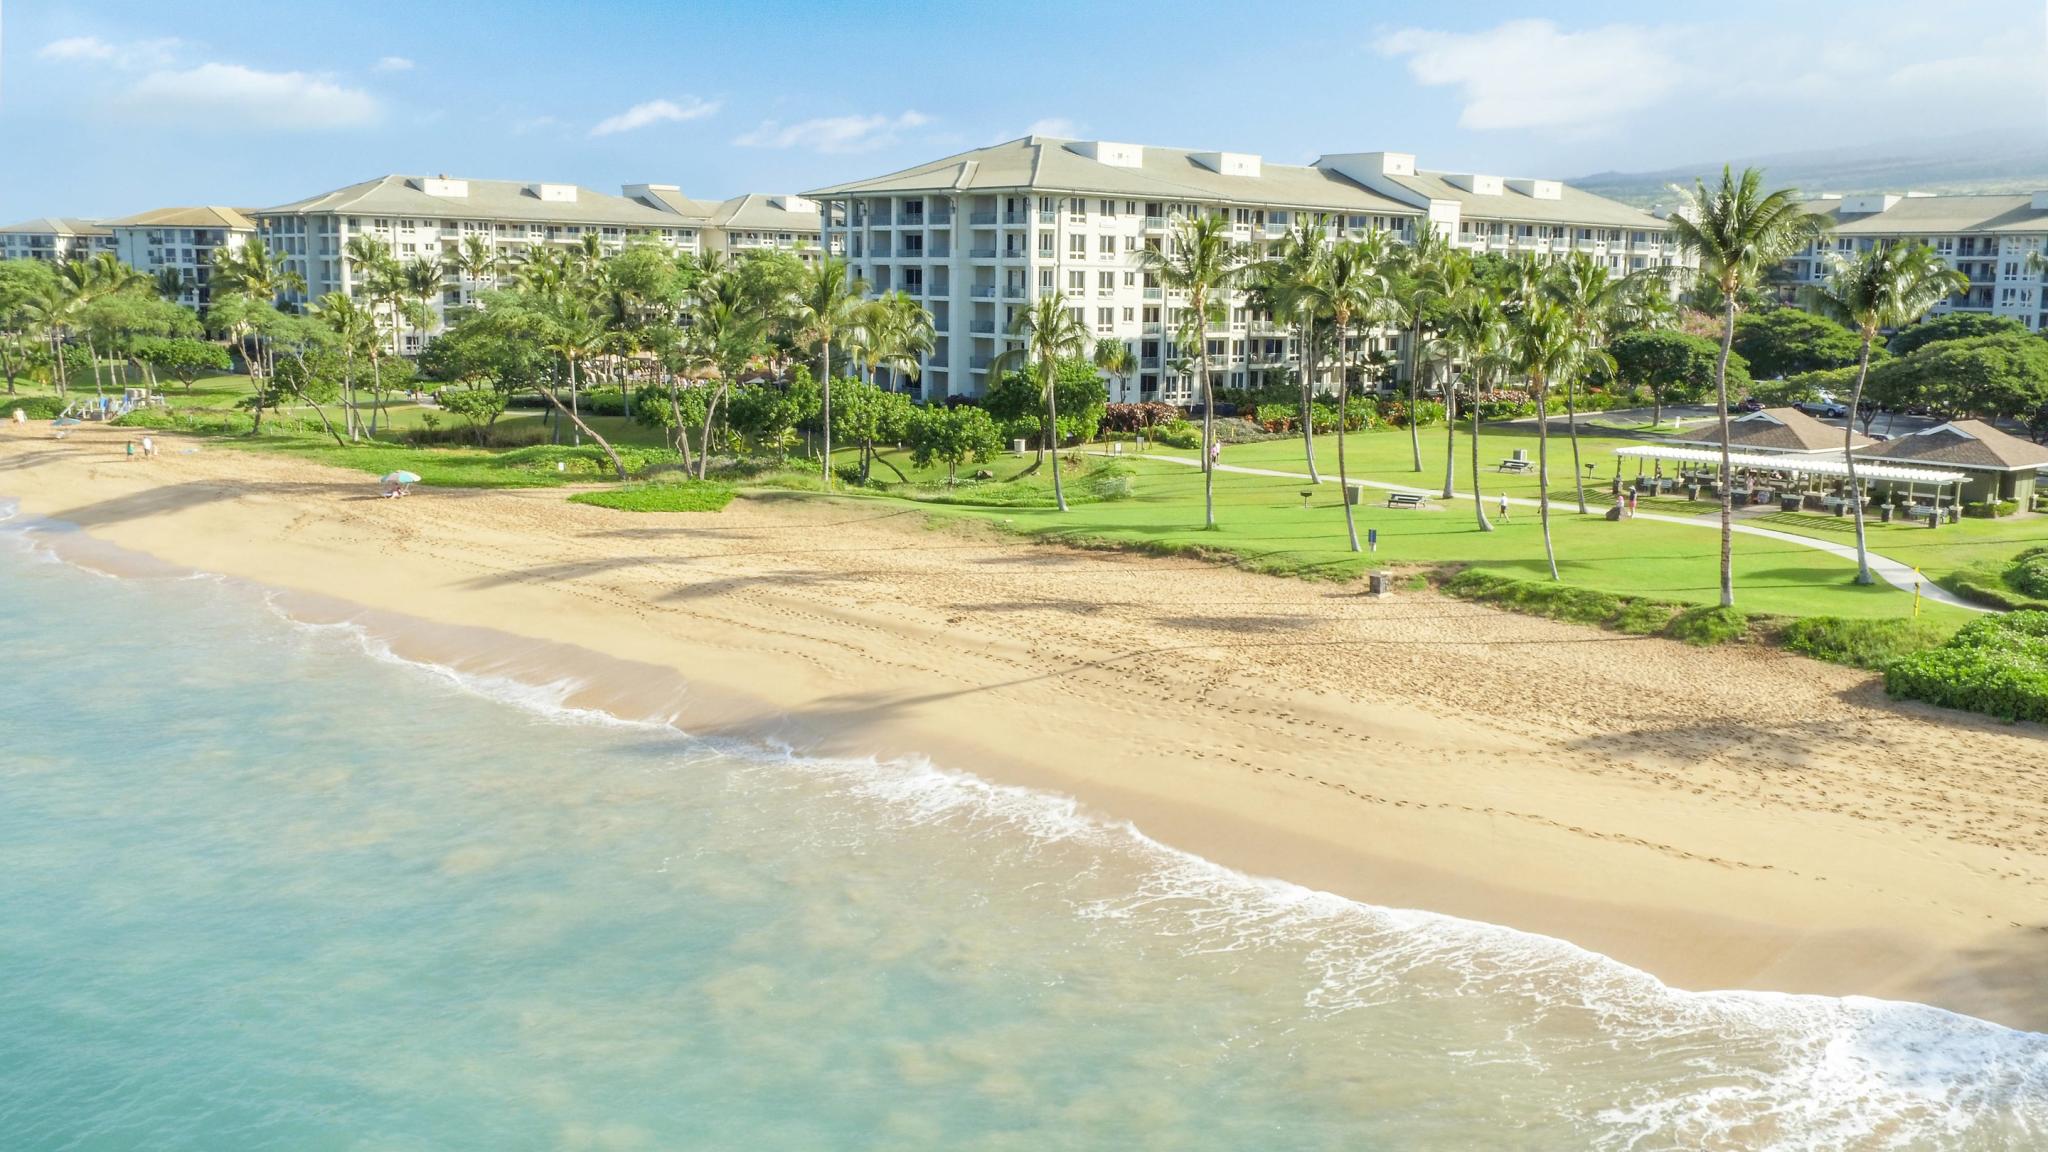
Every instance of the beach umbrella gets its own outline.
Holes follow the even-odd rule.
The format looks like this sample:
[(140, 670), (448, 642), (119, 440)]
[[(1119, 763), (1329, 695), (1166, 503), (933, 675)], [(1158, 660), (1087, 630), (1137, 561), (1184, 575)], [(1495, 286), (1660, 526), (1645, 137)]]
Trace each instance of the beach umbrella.
[(386, 484), (410, 485), (420, 483), (420, 477), (414, 473), (402, 470), (393, 472), (382, 477), (380, 482)]

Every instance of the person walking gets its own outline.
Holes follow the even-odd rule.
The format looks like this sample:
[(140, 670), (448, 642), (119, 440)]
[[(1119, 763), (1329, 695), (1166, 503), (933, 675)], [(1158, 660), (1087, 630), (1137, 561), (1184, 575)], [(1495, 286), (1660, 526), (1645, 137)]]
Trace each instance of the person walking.
[(1509, 498), (1503, 491), (1499, 496), (1499, 519), (1503, 522), (1507, 522), (1510, 518), (1509, 508), (1510, 510)]

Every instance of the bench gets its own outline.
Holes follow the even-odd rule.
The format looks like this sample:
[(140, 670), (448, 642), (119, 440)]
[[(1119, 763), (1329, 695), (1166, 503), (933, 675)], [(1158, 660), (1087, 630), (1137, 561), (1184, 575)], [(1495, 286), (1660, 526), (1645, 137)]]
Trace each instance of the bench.
[(1497, 472), (1508, 473), (1525, 473), (1531, 470), (1533, 466), (1533, 462), (1522, 459), (1506, 459), (1501, 461), (1497, 468)]
[(1426, 497), (1420, 493), (1394, 492), (1389, 494), (1385, 505), (1390, 508), (1416, 508), (1425, 507)]

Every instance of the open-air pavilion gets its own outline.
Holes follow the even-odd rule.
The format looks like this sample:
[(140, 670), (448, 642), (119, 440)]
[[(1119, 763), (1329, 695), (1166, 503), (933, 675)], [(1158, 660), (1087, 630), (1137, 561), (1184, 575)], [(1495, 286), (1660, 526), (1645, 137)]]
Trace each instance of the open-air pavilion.
[[(1774, 504), (1784, 511), (1821, 511), (1843, 514), (1856, 506), (1848, 490), (1849, 463), (1840, 456), (1773, 454), (1733, 452), (1727, 457), (1736, 504)], [(1858, 459), (1855, 476), (1868, 511), (1874, 484), (1883, 485), (1888, 495), (1904, 498), (1879, 505), (1880, 512), (1889, 520), (1894, 501), (1901, 504), (1907, 517), (1953, 517), (1959, 512), (1962, 486), (1968, 477), (1962, 472), (1916, 467)], [(1638, 461), (1637, 491), (1645, 492), (1684, 491), (1693, 498), (1717, 494), (1722, 456), (1719, 450), (1647, 444), (1616, 448), (1615, 456)], [(1644, 464), (1655, 462), (1654, 476), (1640, 475)], [(1674, 476), (1663, 476), (1663, 464), (1673, 465)]]

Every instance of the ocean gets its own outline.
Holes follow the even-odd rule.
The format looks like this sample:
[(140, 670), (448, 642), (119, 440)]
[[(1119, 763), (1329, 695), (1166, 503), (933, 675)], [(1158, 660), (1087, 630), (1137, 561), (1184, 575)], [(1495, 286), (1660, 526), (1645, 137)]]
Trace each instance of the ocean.
[(837, 1149), (2015, 1149), (2048, 1147), (2048, 1038), (1909, 1003), (1767, 994), (1674, 992), (1637, 970), (1552, 939), (1420, 912), (1380, 908), (1230, 872), (1078, 811), (1065, 798), (982, 782), (967, 765), (805, 759), (563, 707), (566, 688), (517, 685), (396, 659), (358, 628), (297, 623), (259, 588), (198, 575), (104, 576), (52, 553), (62, 531), (12, 518), (0, 536), (0, 1151), (64, 1150)]

